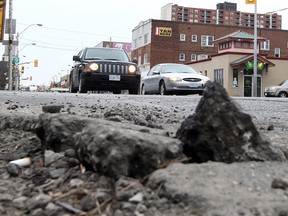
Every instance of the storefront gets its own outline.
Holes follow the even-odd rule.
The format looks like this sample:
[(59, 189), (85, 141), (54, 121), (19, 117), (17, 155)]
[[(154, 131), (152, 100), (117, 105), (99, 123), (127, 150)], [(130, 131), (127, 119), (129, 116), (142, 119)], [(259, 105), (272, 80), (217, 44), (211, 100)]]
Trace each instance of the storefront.
[[(253, 35), (239, 31), (214, 41), (218, 46), (219, 53), (214, 55), (207, 59), (199, 61), (190, 62), (188, 65), (207, 76), (213, 81), (219, 82), (227, 91), (230, 96), (234, 96), (251, 97), (252, 95), (253, 84), (252, 79), (254, 74)], [(257, 58), (257, 96), (260, 97), (264, 96), (264, 88), (268, 86), (274, 85), (279, 83), (285, 79), (288, 79), (288, 60), (279, 58), (268, 59), (264, 56), (258, 55)], [(267, 39), (261, 37), (257, 39), (259, 43)]]

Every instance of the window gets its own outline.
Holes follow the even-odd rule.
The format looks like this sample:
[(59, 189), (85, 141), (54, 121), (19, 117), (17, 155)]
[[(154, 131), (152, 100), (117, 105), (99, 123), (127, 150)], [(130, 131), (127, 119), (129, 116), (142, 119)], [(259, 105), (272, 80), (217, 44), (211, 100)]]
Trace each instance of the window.
[(237, 86), (238, 88), (238, 69), (233, 69), (233, 75), (232, 86), (236, 88)]
[(141, 65), (141, 56), (138, 56), (138, 65)]
[(186, 39), (186, 35), (184, 34), (180, 34), (180, 41), (185, 41)]
[(137, 39), (134, 39), (133, 42), (133, 46), (135, 49), (138, 48)]
[(142, 44), (142, 37), (141, 35), (138, 39), (138, 45), (141, 46)]
[(148, 42), (148, 33), (144, 35), (144, 44), (147, 44)]
[(197, 35), (192, 35), (191, 40), (191, 42), (197, 42)]
[(191, 54), (191, 61), (197, 61), (197, 55), (195, 54)]
[(280, 57), (280, 52), (281, 52), (280, 48), (275, 48), (275, 49), (274, 53), (275, 57)]
[(185, 61), (185, 53), (180, 53), (179, 56), (179, 61)]
[(197, 57), (198, 60), (208, 59), (208, 55), (206, 54), (202, 54), (198, 55), (198, 59)]
[(214, 72), (214, 81), (217, 82), (223, 86), (224, 82), (224, 76), (223, 69), (215, 69)]
[(146, 64), (148, 63), (148, 54), (146, 54), (148, 53), (144, 54), (144, 58), (143, 63)]
[(260, 45), (260, 49), (263, 50), (270, 50), (270, 42), (268, 39), (267, 41), (261, 42)]
[(201, 46), (208, 46), (212, 47), (213, 45), (212, 41), (214, 40), (214, 36), (210, 36), (202, 35), (201, 38)]
[(147, 76), (152, 76), (156, 74), (158, 73), (156, 72), (160, 72), (160, 67), (161, 66), (157, 65), (153, 67), (152, 67), (148, 73), (147, 72)]

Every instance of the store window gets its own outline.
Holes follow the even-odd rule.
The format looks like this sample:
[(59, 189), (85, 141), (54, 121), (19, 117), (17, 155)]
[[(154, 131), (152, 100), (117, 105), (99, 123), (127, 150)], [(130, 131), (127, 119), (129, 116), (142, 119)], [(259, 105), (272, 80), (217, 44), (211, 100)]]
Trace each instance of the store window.
[(238, 87), (238, 69), (233, 69), (233, 76), (232, 85), (234, 88)]
[(224, 74), (223, 69), (215, 69), (214, 72), (214, 81), (219, 83), (219, 84), (223, 86), (224, 82)]

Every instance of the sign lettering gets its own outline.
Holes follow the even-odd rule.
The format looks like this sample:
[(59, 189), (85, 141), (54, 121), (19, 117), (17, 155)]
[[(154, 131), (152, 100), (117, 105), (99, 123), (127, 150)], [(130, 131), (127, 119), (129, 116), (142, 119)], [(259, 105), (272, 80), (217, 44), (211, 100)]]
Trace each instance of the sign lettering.
[(156, 27), (156, 30), (155, 35), (169, 37), (173, 36), (172, 35), (172, 28), (162, 27)]

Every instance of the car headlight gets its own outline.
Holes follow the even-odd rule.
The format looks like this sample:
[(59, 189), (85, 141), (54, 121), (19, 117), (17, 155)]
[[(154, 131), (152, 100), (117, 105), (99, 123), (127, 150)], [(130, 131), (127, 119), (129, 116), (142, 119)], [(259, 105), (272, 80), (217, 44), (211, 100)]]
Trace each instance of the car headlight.
[(168, 80), (174, 82), (180, 82), (183, 80), (181, 78), (177, 77), (168, 77)]
[(209, 81), (211, 79), (208, 77), (204, 77), (203, 80), (205, 82)]
[(97, 63), (93, 63), (91, 64), (90, 64), (89, 68), (94, 71), (98, 70), (99, 66)]
[(137, 69), (135, 65), (130, 65), (128, 69), (129, 72), (131, 73), (135, 73)]

